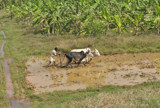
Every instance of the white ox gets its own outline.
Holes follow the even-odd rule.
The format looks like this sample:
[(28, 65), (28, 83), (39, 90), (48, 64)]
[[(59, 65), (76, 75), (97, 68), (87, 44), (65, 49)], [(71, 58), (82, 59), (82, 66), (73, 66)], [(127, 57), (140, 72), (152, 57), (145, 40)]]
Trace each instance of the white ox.
[[(79, 52), (84, 51), (84, 53), (89, 52), (89, 53), (82, 61), (82, 63), (87, 63), (91, 61), (94, 56), (100, 56), (100, 54), (98, 50), (96, 49), (95, 48), (92, 52), (90, 48), (85, 48), (83, 49), (74, 49), (70, 51), (73, 52)], [(76, 61), (75, 60), (75, 62), (76, 62)]]
[(90, 54), (91, 50), (90, 48), (86, 48), (82, 49), (74, 49), (69, 52), (79, 52), (83, 51), (85, 53), (89, 52)]
[(96, 49), (92, 50), (87, 56), (88, 57), (85, 57), (82, 61), (82, 63), (87, 63), (91, 61), (94, 56), (100, 56), (100, 54), (98, 50)]

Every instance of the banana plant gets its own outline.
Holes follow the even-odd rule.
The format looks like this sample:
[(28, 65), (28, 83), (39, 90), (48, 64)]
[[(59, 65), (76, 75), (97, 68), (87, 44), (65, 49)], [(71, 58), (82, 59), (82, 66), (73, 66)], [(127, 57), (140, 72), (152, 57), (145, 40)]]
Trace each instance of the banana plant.
[(134, 17), (132, 19), (132, 17), (128, 15), (127, 18), (130, 20), (128, 21), (132, 21), (131, 22), (134, 26), (135, 35), (137, 36), (140, 30), (140, 28), (143, 29), (144, 23), (142, 20), (143, 20), (144, 14), (142, 11), (140, 14), (132, 16)]
[(157, 5), (156, 10), (156, 16), (154, 20), (154, 24), (158, 34), (160, 33), (160, 6)]
[(119, 36), (122, 36), (122, 32), (125, 31), (127, 31), (125, 24), (123, 22), (125, 21), (123, 21), (121, 16), (119, 15), (114, 15), (114, 18), (115, 22), (114, 20), (115, 26), (116, 27), (112, 30), (116, 30), (119, 34)]
[(16, 7), (14, 5), (10, 3), (6, 8), (7, 11), (9, 12), (11, 20), (13, 19), (14, 14), (13, 9)]
[(108, 31), (110, 27), (109, 26), (111, 18), (108, 10), (106, 9), (108, 8), (104, 8), (102, 11), (102, 16), (105, 20), (106, 26), (106, 33)]
[(6, 7), (10, 4), (10, 1), (8, 0), (0, 0), (0, 5), (2, 9)]
[(83, 33), (83, 25), (89, 15), (90, 17), (94, 16), (96, 21), (103, 22), (104, 22), (106, 26), (104, 26), (103, 30), (106, 29), (106, 32), (110, 29), (116, 30), (119, 34), (121, 36), (123, 31), (126, 31), (128, 26), (133, 28), (135, 35), (138, 35), (141, 30), (146, 29), (148, 30), (153, 29), (151, 30), (156, 29), (156, 30), (159, 35), (160, 31), (159, 29), (160, 27), (160, 0), (75, 0), (77, 1), (71, 0), (0, 0), (0, 6), (5, 7), (7, 6), (6, 10), (7, 9), (11, 16), (11, 20), (13, 17), (20, 19), (20, 21), (28, 22), (29, 23), (39, 28), (46, 33), (51, 34), (53, 33), (56, 34), (71, 33), (77, 35), (81, 34), (82, 31)]

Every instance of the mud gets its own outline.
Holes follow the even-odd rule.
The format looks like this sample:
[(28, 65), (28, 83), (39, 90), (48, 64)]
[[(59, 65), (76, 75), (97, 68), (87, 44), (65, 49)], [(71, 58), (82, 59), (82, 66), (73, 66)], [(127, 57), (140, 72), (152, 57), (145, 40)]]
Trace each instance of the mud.
[[(48, 62), (48, 58), (46, 57), (30, 57), (26, 63), (27, 70), (26, 83), (28, 84), (28, 88), (32, 89), (36, 95), (37, 94), (47, 92), (62, 90), (70, 90), (85, 89), (90, 86), (116, 85), (125, 86), (132, 86), (146, 82), (153, 81), (158, 81), (160, 80), (160, 76), (159, 72), (160, 68), (160, 53), (139, 53), (135, 54), (124, 54), (110, 55), (97, 57), (93, 58), (93, 59), (90, 64), (88, 64), (85, 66), (81, 64), (80, 67), (76, 68), (74, 64), (72, 68), (47, 67), (46, 66)], [(59, 65), (59, 61), (57, 57), (58, 63)], [(64, 61), (63, 64), (64, 66)]]

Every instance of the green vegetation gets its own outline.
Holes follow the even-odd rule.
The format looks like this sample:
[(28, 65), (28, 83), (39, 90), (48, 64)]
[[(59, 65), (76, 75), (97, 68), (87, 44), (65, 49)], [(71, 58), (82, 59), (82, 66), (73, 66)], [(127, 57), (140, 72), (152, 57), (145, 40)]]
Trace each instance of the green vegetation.
[[(0, 57), (0, 106), (4, 106), (8, 105), (8, 103), (6, 97), (6, 88), (5, 78), (5, 74), (4, 70), (5, 72), (3, 65), (3, 58)], [(0, 32), (0, 47), (3, 42), (3, 36)], [(1, 55), (0, 54), (0, 56), (1, 56)]]
[[(135, 103), (136, 107), (141, 107), (143, 104), (149, 107), (155, 107), (159, 106), (159, 100), (160, 102), (159, 95), (158, 96), (160, 84), (159, 82), (155, 83), (149, 83), (143, 84), (139, 86), (131, 88), (127, 88), (111, 86), (107, 86), (98, 88), (89, 88), (85, 90), (72, 91), (68, 91), (54, 92), (37, 95), (32, 94), (32, 91), (28, 89), (26, 84), (24, 80), (26, 74), (25, 69), (25, 63), (28, 57), (32, 55), (37, 55), (48, 56), (51, 50), (56, 46), (60, 48), (64, 52), (68, 51), (74, 48), (78, 48), (87, 47), (88, 45), (92, 48), (97, 47), (95, 48), (99, 49), (101, 54), (111, 54), (129, 52), (149, 52), (160, 51), (160, 40), (159, 36), (153, 34), (147, 35), (143, 35), (139, 37), (132, 36), (125, 33), (122, 37), (117, 37), (117, 35), (112, 32), (109, 32), (108, 36), (91, 37), (71, 36), (68, 35), (64, 36), (47, 36), (37, 33), (35, 33), (33, 29), (25, 25), (17, 24), (14, 19), (11, 21), (4, 11), (1, 11), (0, 20), (2, 24), (1, 30), (4, 30), (7, 36), (7, 42), (5, 46), (5, 54), (7, 58), (13, 58), (11, 65), (10, 63), (11, 68), (12, 80), (14, 85), (15, 93), (15, 97), (20, 98), (24, 96), (30, 99), (34, 102), (33, 103), (32, 107), (62, 107), (69, 107), (73, 106), (78, 107), (88, 107), (92, 104), (96, 106), (96, 102), (102, 103), (100, 102), (105, 101), (109, 103), (119, 102), (115, 104), (123, 107), (123, 104), (118, 104), (123, 101), (128, 102), (124, 106), (128, 104), (127, 108), (131, 104)], [(106, 97), (112, 97), (110, 101), (106, 100)], [(0, 106), (6, 105), (4, 100)], [(1, 98), (5, 95), (5, 91), (0, 91), (4, 94)], [(106, 105), (101, 103), (102, 107)], [(0, 80), (4, 82), (2, 83), (5, 85), (4, 80)], [(123, 99), (121, 97), (123, 93)], [(96, 101), (101, 99), (102, 101)], [(120, 99), (121, 101), (115, 101)], [(149, 93), (151, 95), (146, 95)], [(1, 86), (0, 87), (6, 88), (2, 86)], [(134, 95), (137, 94), (139, 95)]]
[(153, 82), (155, 83), (149, 82), (151, 83), (145, 83), (141, 85), (133, 87), (134, 88), (125, 88), (117, 86), (107, 86), (97, 89), (90, 88), (90, 89), (73, 92), (56, 92), (50, 93), (36, 97), (39, 101), (34, 102), (32, 106), (33, 107), (43, 107), (52, 108), (53, 106), (56, 108), (62, 107), (63, 108), (78, 108), (85, 107), (85, 108), (96, 107), (115, 107), (124, 108), (133, 107), (131, 108), (135, 107), (139, 108), (144, 107), (153, 107), (157, 108), (160, 106), (159, 101), (160, 103), (159, 91), (160, 83), (158, 82)]
[[(0, 106), (4, 106), (8, 105), (8, 103), (6, 97), (6, 90), (5, 77), (4, 69), (2, 60), (4, 59), (0, 59)], [(1, 42), (1, 41), (0, 40), (0, 42)]]
[(158, 0), (101, 0), (46, 0), (24, 0), (26, 1), (18, 0), (1, 0), (2, 2), (0, 4), (1, 8), (5, 8), (10, 14), (11, 20), (13, 17), (17, 19), (17, 21), (22, 22), (31, 26), (34, 26), (36, 31), (40, 31), (42, 33), (58, 35), (67, 35), (65, 34), (74, 35), (90, 35), (92, 36), (105, 35), (109, 33), (109, 31), (116, 31), (120, 36), (123, 33), (127, 32), (131, 34), (139, 35), (147, 32), (150, 33), (155, 33), (159, 34), (160, 24), (160, 1)]
[[(63, 53), (74, 48), (81, 48), (86, 47), (97, 48), (101, 54), (132, 53), (139, 52), (160, 52), (160, 37), (156, 34), (159, 34), (160, 18), (160, 13), (159, 0), (142, 0), (144, 1), (136, 0), (80, 0), (76, 1), (70, 0), (44, 0), (25, 0), (23, 1), (17, 0), (11, 3), (10, 0), (0, 0), (0, 8), (4, 8), (8, 11), (10, 15), (7, 15), (4, 11), (0, 10), (0, 31), (4, 30), (7, 36), (7, 42), (5, 46), (5, 54), (7, 58), (13, 58), (11, 65), (10, 63), (11, 69), (12, 79), (15, 91), (15, 97), (20, 98), (25, 96), (33, 101), (32, 107), (62, 107), (66, 108), (69, 107), (104, 107), (108, 105), (116, 105), (113, 107), (129, 107), (127, 106), (136, 107), (160, 107), (160, 100), (159, 96), (160, 90), (160, 82), (150, 83), (143, 84), (132, 88), (127, 88), (112, 86), (108, 86), (97, 88), (89, 88), (85, 90), (53, 92), (39, 95), (34, 95), (31, 90), (28, 89), (24, 79), (26, 74), (25, 69), (25, 63), (28, 58), (33, 55), (40, 56), (38, 55), (48, 56), (52, 49), (57, 46)], [(5, 83), (3, 67), (2, 66), (2, 62), (0, 62), (0, 107), (8, 104), (5, 97)], [(0, 39), (3, 40), (1, 33), (0, 34)], [(46, 34), (54, 35), (56, 36), (49, 36)], [(120, 36), (113, 32), (116, 31)], [(141, 36), (132, 36), (137, 35), (141, 34)], [(123, 102), (127, 102), (124, 105)]]
[[(121, 87), (109, 87), (107, 86), (101, 90), (96, 95), (89, 97), (87, 97), (83, 100), (75, 100), (71, 102), (65, 102), (59, 105), (59, 106), (64, 107), (70, 107), (75, 108), (86, 107), (84, 108), (93, 107), (99, 107), (101, 108), (106, 107), (110, 107), (127, 108), (140, 108), (144, 107), (153, 108), (157, 108), (160, 106), (159, 101), (160, 103), (159, 91), (160, 84), (159, 82), (157, 83), (152, 83), (142, 84), (142, 85), (131, 88), (127, 88), (125, 89)], [(109, 88), (110, 92), (108, 90)]]

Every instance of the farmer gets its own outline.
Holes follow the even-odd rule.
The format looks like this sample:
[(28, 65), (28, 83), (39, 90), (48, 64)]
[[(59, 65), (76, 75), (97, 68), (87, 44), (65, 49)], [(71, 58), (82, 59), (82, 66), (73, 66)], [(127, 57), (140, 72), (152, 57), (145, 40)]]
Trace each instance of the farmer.
[(55, 66), (56, 65), (56, 61), (54, 57), (57, 55), (58, 48), (56, 47), (57, 48), (53, 49), (50, 55), (49, 60), (49, 66), (53, 66), (51, 65)]

